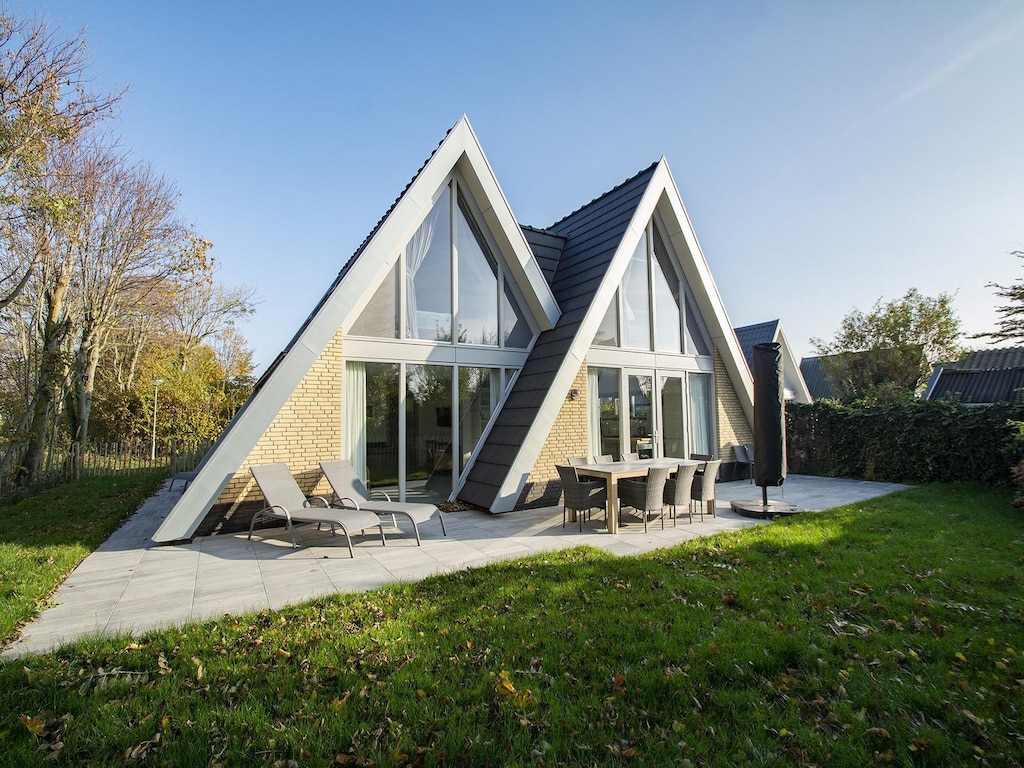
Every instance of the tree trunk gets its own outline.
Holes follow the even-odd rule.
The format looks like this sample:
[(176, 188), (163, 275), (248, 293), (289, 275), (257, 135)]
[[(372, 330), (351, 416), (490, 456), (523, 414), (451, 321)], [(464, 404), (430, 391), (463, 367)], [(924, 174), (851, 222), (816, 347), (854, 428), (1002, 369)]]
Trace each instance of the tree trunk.
[(45, 325), (39, 372), (32, 404), (29, 431), (29, 444), (19, 475), (29, 484), (38, 478), (45, 454), (49, 432), (50, 415), (54, 405), (59, 399), (60, 388), (63, 378), (64, 362), (62, 358), (63, 343), (68, 331), (67, 322), (56, 319), (60, 311), (54, 311), (62, 301), (64, 290), (59, 297), (52, 297), (48, 304), (48, 315)]
[(32, 483), (38, 478), (45, 454), (49, 431), (48, 423), (54, 404), (58, 401), (66, 365), (64, 357), (65, 342), (70, 332), (70, 324), (64, 314), (64, 306), (72, 275), (71, 262), (66, 253), (54, 270), (52, 283), (43, 290), (44, 314), (39, 368), (30, 409), (29, 445), (19, 472), (19, 479), (27, 483)]

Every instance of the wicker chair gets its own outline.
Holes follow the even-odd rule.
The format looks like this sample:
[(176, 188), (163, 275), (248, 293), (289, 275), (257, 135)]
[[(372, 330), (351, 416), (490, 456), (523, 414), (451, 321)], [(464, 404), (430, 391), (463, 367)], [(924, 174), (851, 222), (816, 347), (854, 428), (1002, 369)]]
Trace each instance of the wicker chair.
[(626, 453), (622, 455), (622, 461), (639, 461), (639, 453), (633, 452), (631, 453)]
[(605, 454), (594, 457), (593, 463), (600, 464), (609, 463), (613, 463), (613, 456), (609, 454)]
[(671, 506), (673, 525), (676, 525), (676, 518), (680, 507), (688, 511), (690, 521), (692, 524), (692, 512), (691, 497), (693, 482), (698, 465), (694, 464), (682, 465), (677, 466), (676, 475), (668, 480), (665, 487), (663, 500), (665, 504)]
[(705, 509), (712, 517), (716, 517), (715, 505), (716, 501), (715, 490), (715, 484), (721, 460), (710, 460), (703, 466), (703, 474), (694, 478), (691, 495), (693, 503), (699, 504), (702, 522)]
[(589, 515), (591, 509), (596, 508), (604, 509), (607, 502), (607, 490), (604, 482), (581, 482), (577, 476), (575, 468), (571, 466), (555, 465), (561, 481), (564, 498), (563, 511), (563, 529), (566, 524), (568, 510), (573, 510), (577, 512), (581, 532), (584, 515)]
[(627, 478), (619, 481), (618, 485), (620, 506), (630, 506), (641, 512), (644, 520), (644, 530), (647, 531), (648, 519), (649, 515), (656, 512), (661, 516), (662, 528), (664, 528), (664, 489), (672, 467), (657, 468), (650, 467), (646, 479), (635, 479)]
[(569, 457), (567, 460), (568, 465), (572, 467), (579, 466), (584, 466), (591, 463), (589, 457), (583, 456), (578, 457)]

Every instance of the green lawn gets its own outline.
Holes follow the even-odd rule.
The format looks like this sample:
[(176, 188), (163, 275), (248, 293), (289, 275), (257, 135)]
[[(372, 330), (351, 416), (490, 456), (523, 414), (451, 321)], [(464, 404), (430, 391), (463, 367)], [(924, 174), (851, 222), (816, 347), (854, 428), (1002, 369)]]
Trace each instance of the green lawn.
[(155, 491), (166, 477), (166, 468), (128, 475), (91, 478), (63, 484), (27, 497), (0, 503), (0, 642), (12, 639), (18, 626), (38, 614), (42, 603), (68, 574)]
[(241, 766), (414, 765), (640, 765), (999, 766), (1024, 764), (1024, 609), (1020, 573), (1024, 558), (1024, 515), (1009, 506), (1010, 492), (955, 485), (914, 489), (882, 499), (751, 528), (634, 558), (617, 558), (586, 547), (355, 595), (321, 599), (303, 606), (129, 638), (78, 643), (52, 654), (0, 665), (0, 764)]

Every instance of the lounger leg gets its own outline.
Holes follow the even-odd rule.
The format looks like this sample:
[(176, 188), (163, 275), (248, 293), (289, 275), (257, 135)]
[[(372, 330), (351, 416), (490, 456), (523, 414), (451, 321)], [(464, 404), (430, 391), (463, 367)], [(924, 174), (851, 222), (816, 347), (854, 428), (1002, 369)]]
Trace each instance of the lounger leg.
[(439, 515), (439, 519), (441, 524), (442, 530), (444, 536), (447, 536), (443, 515), (444, 513), (439, 511), (438, 513)]
[(415, 521), (410, 518), (410, 520), (414, 529), (415, 536), (417, 544), (417, 546), (421, 546), (421, 540), (420, 535), (418, 530), (418, 526)]
[(339, 523), (339, 526), (345, 535), (347, 543), (351, 558), (354, 559), (354, 552), (351, 539), (351, 536), (347, 529), (344, 525)]

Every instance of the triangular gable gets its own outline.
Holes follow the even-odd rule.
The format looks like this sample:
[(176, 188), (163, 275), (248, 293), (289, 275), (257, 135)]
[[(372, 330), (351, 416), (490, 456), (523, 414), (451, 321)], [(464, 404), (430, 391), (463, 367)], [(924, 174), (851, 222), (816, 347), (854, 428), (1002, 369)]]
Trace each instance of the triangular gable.
[(753, 371), (753, 346), (759, 343), (779, 343), (782, 347), (784, 371), (784, 385), (791, 390), (794, 402), (805, 403), (812, 403), (812, 398), (800, 368), (800, 363), (795, 359), (780, 320), (773, 320), (762, 323), (735, 328), (736, 335), (745, 356), (749, 369)]
[(498, 184), (467, 118), (462, 116), (349, 262), (287, 347), (261, 379), (259, 385), (203, 461), (196, 476), (153, 537), (156, 542), (171, 542), (189, 539), (308, 372), (345, 323), (358, 316), (378, 284), (395, 263), (402, 248), (415, 231), (453, 170), (458, 170), (483, 216), (482, 224), (488, 228), (505, 259), (506, 269), (519, 287), (525, 304), (522, 309), (530, 314), (542, 332), (553, 327), (561, 314), (558, 305)]
[(748, 422), (753, 420), (752, 384), (741, 350), (665, 159), (661, 161), (547, 229), (567, 239), (552, 285), (563, 314), (554, 330), (541, 334), (458, 497), (500, 513), (513, 509), (571, 386), (588, 353), (596, 331), (621, 282), (631, 256), (655, 211), (659, 211), (707, 329), (733, 384)]

